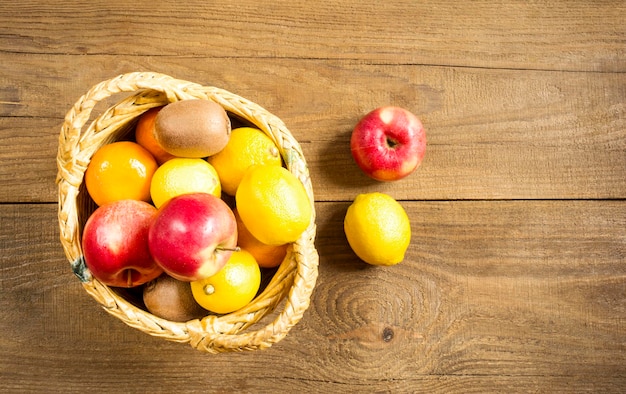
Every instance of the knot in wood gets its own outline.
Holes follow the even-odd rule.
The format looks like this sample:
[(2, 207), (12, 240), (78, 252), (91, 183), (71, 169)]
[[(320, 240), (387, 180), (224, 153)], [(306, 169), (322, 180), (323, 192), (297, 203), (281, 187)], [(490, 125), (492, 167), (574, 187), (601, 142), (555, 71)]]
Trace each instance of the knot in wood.
[(382, 338), (384, 342), (389, 342), (393, 339), (394, 335), (393, 329), (389, 327), (386, 327), (383, 329)]

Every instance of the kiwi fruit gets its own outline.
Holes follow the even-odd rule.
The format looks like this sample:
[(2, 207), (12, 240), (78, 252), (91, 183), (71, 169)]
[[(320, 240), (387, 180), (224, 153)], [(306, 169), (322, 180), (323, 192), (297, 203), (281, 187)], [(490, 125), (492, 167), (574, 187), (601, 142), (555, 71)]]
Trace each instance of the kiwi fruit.
[(154, 315), (171, 321), (184, 322), (194, 319), (206, 316), (208, 312), (197, 304), (192, 294), (190, 283), (186, 282), (180, 281), (166, 274), (162, 275), (146, 284), (143, 290), (143, 300), (147, 310)]
[(230, 137), (231, 129), (231, 122), (226, 110), (220, 105), (210, 100), (192, 99), (169, 103), (161, 109), (155, 119), (154, 137), (160, 146), (167, 152), (177, 157), (196, 158), (202, 158), (214, 155), (225, 147)]

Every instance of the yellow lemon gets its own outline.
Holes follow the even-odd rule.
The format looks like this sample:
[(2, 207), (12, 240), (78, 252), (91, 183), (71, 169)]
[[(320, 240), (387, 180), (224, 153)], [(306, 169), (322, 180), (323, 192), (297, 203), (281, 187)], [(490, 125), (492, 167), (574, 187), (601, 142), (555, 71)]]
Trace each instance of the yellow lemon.
[(214, 167), (218, 173), (223, 191), (232, 196), (236, 194), (237, 188), (247, 169), (253, 165), (267, 165), (282, 166), (282, 160), (278, 149), (273, 140), (260, 130), (249, 127), (241, 127), (233, 130), (227, 144), (223, 150), (207, 159)]
[(209, 311), (220, 314), (230, 313), (240, 309), (253, 300), (259, 290), (261, 279), (260, 269), (254, 257), (248, 252), (241, 248), (239, 251), (234, 251), (224, 267), (214, 275), (210, 277), (196, 281), (191, 282), (192, 295), (198, 304)]
[(244, 176), (237, 190), (235, 198), (238, 212), (244, 225), (255, 238), (265, 244), (272, 245), (280, 245), (296, 241), (308, 227), (311, 222), (313, 209), (307, 193), (303, 185), (296, 176), (283, 167), (268, 165), (252, 166)]
[(202, 192), (211, 194), (217, 197), (221, 197), (221, 188), (219, 178), (217, 172), (206, 160), (198, 158), (174, 158), (169, 160), (160, 166), (153, 175), (150, 187), (150, 194), (154, 205), (158, 208), (173, 197), (184, 194), (196, 192)]
[(374, 265), (394, 265), (400, 263), (404, 258), (407, 249), (410, 243), (411, 233), (410, 221), (403, 207), (389, 195), (381, 193), (368, 193), (358, 195), (348, 209), (344, 221), (344, 230), (349, 244), (358, 257), (367, 263)]

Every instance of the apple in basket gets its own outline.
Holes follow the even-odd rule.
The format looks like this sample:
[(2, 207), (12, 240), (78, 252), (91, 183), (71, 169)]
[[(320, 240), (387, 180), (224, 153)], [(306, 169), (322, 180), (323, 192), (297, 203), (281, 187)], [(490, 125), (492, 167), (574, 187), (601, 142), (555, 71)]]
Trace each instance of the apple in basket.
[(210, 277), (222, 269), (236, 248), (237, 240), (237, 227), (235, 217), (230, 207), (221, 199), (208, 193), (189, 193), (174, 197), (161, 206), (150, 227), (149, 234), (149, 248), (153, 257), (166, 273), (179, 280), (190, 282)]
[(353, 130), (351, 137), (351, 153), (358, 166), (371, 178), (381, 181), (391, 181), (403, 178), (413, 172), (421, 163), (425, 154), (426, 140), (425, 131), (421, 122), (415, 115), (403, 108), (391, 106), (384, 106), (376, 109), (365, 115), (357, 124)]
[(161, 276), (163, 269), (155, 263), (149, 251), (148, 242), (148, 232), (153, 219), (157, 212), (155, 207), (145, 202), (136, 200), (121, 200), (98, 207), (88, 219), (83, 230), (82, 245), (85, 262), (92, 275), (106, 285), (117, 287), (132, 287), (141, 285)]

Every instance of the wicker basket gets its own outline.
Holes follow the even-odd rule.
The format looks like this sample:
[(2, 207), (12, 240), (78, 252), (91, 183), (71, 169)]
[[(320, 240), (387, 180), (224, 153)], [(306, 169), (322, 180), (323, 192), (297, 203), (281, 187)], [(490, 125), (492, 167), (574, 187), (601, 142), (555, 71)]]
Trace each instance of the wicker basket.
[[(315, 210), (310, 226), (298, 240), (290, 246), (286, 257), (260, 295), (242, 310), (226, 315), (212, 315), (182, 323), (165, 320), (148, 313), (131, 300), (93, 278), (84, 264), (81, 247), (81, 232), (87, 218), (96, 207), (88, 195), (82, 181), (87, 166), (94, 152), (104, 144), (130, 136), (139, 116), (151, 108), (186, 99), (200, 99), (211, 100), (223, 106), (234, 119), (240, 119), (259, 128), (272, 138), (279, 148), (287, 169), (297, 176), (304, 185), (312, 205), (314, 200), (308, 169), (301, 148), (281, 120), (256, 104), (224, 90), (175, 79), (163, 74), (143, 72), (124, 74), (96, 85), (77, 101), (67, 114), (60, 135), (57, 160), (58, 170), (59, 206), (58, 213), (61, 243), (74, 272), (79, 278), (86, 291), (102, 305), (105, 310), (129, 325), (151, 335), (178, 342), (186, 342), (196, 349), (212, 353), (261, 349), (269, 347), (283, 338), (302, 317), (309, 304), (318, 273), (318, 256), (314, 245), (315, 229)], [(106, 110), (86, 127), (93, 109), (97, 104), (120, 92), (127, 92), (129, 96)]]

